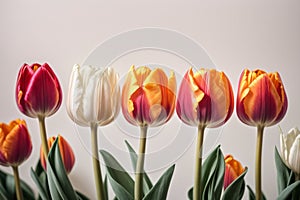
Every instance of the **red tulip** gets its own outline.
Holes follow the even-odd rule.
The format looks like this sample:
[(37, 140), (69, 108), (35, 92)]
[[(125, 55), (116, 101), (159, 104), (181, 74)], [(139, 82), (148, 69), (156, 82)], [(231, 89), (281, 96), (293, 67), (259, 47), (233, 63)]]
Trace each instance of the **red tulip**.
[(30, 155), (32, 151), (32, 146), (31, 139), (29, 133), (27, 129), (26, 122), (23, 120), (17, 119), (13, 121), (12, 120), (9, 124), (1, 123), (0, 124), (0, 164), (5, 166), (9, 166), (16, 167), (26, 160)]
[(261, 70), (250, 71), (246, 68), (241, 75), (239, 83), (239, 87), (237, 97), (237, 114), (240, 120), (244, 123), (251, 126), (271, 126), (279, 122), (285, 116), (287, 109), (288, 103), (286, 93), (280, 76), (277, 72), (273, 73), (267, 73)]
[(183, 80), (181, 83), (177, 99), (176, 111), (180, 119), (185, 123), (192, 126), (197, 126), (201, 125), (205, 127), (217, 127), (223, 124), (231, 117), (233, 110), (234, 105), (233, 100), (234, 102), (232, 87), (229, 80), (225, 74), (225, 73), (214, 70), (215, 69), (210, 70), (202, 69), (193, 74), (193, 69), (189, 69), (185, 75)]
[(158, 68), (152, 70), (147, 67), (140, 67), (136, 69), (132, 66), (127, 76), (122, 92), (122, 108), (123, 114), (127, 121), (134, 125), (143, 126), (143, 125), (158, 126), (168, 121), (171, 117), (174, 111), (176, 94), (176, 81), (174, 73), (172, 71), (169, 79), (163, 70)]
[[(61, 156), (63, 162), (67, 173), (70, 173), (75, 163), (75, 157), (72, 149), (68, 142), (62, 137), (63, 136), (58, 135), (58, 144)], [(40, 148), (40, 158), (41, 164), (46, 171), (46, 160), (44, 155), (43, 148)], [(51, 148), (56, 138), (55, 136), (48, 138), (48, 145), (49, 149)]]
[(224, 158), (225, 160), (225, 166), (224, 183), (224, 189), (225, 189), (236, 179), (243, 173), (245, 169), (243, 167), (240, 162), (234, 159), (232, 155), (228, 155)]
[(61, 104), (62, 100), (62, 93), (60, 85), (58, 80), (56, 76), (50, 67), (47, 63), (43, 64), (44, 65), (36, 64), (30, 65), (24, 64), (21, 68), (18, 75), (16, 89), (16, 98), (17, 104), (21, 112), (26, 115), (33, 118), (38, 117), (46, 117), (50, 116), (56, 112), (59, 108)]

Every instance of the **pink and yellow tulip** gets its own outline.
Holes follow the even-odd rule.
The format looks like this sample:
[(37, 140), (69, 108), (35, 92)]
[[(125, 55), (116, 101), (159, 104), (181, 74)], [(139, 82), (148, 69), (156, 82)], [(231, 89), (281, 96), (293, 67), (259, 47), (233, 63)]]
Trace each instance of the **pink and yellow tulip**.
[(245, 169), (244, 168), (239, 161), (234, 159), (232, 155), (228, 155), (224, 158), (225, 162), (225, 166), (224, 183), (224, 189), (225, 189), (236, 179), (243, 173)]

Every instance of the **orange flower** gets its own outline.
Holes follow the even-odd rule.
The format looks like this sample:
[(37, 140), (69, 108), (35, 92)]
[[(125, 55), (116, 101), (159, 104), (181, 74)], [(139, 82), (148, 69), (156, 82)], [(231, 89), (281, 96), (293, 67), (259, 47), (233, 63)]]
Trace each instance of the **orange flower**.
[(232, 155), (228, 155), (224, 158), (225, 160), (225, 167), (224, 184), (224, 189), (225, 189), (237, 178), (243, 173), (245, 169), (243, 167), (240, 162), (234, 159)]
[(27, 129), (26, 122), (23, 120), (17, 119), (12, 121), (8, 124), (2, 123), (0, 123), (0, 164), (6, 166), (10, 166), (15, 167), (19, 165), (29, 157), (32, 151), (32, 146), (31, 139), (29, 133)]
[(145, 125), (158, 126), (168, 121), (172, 115), (174, 111), (176, 94), (176, 81), (175, 76), (172, 71), (168, 80), (168, 78), (163, 70), (159, 68), (152, 70), (149, 68), (144, 66), (136, 69), (132, 66), (127, 76), (122, 92), (122, 108), (123, 114), (127, 121), (134, 125), (140, 126)]
[(226, 122), (231, 116), (233, 111), (234, 103), (233, 93), (231, 84), (225, 73), (217, 71), (214, 69), (201, 69), (195, 73), (192, 72), (194, 71), (190, 68), (185, 75), (181, 83), (177, 99), (176, 111), (179, 118), (185, 123), (192, 126), (197, 126), (201, 125), (205, 127), (216, 127), (220, 126)]
[[(70, 173), (74, 165), (75, 161), (75, 157), (72, 149), (68, 142), (62, 137), (63, 136), (58, 135), (58, 144), (61, 156), (63, 162), (67, 173)], [(41, 164), (46, 171), (46, 161), (44, 155), (43, 149), (41, 147), (40, 152), (40, 158)], [(53, 136), (48, 139), (48, 147), (51, 148), (56, 138), (57, 137)]]
[(244, 123), (251, 126), (271, 126), (279, 122), (285, 116), (287, 109), (288, 103), (286, 93), (280, 76), (277, 72), (273, 73), (267, 73), (261, 70), (250, 71), (246, 68), (241, 75), (239, 83), (239, 87), (237, 97), (237, 114), (240, 120)]

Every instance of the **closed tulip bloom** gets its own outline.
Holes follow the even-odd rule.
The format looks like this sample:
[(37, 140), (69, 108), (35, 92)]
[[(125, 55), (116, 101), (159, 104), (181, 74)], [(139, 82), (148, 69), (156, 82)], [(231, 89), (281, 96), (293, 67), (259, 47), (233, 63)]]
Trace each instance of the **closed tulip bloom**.
[[(60, 135), (58, 135), (58, 144), (62, 160), (67, 173), (70, 173), (74, 165), (75, 161), (75, 157), (72, 149), (68, 142)], [(40, 159), (42, 167), (46, 170), (46, 161), (43, 150), (41, 147), (40, 152)], [(48, 145), (49, 149), (51, 148), (56, 138), (55, 136), (48, 138)]]
[(282, 158), (287, 166), (294, 172), (299, 176), (300, 174), (300, 131), (297, 129), (299, 128), (294, 128), (290, 130), (288, 134), (285, 134), (281, 133), (280, 138), (281, 154)]
[(285, 116), (287, 109), (288, 103), (286, 93), (280, 76), (277, 72), (273, 73), (267, 73), (261, 70), (252, 71), (245, 69), (241, 75), (239, 83), (239, 87), (237, 97), (237, 114), (240, 120), (244, 123), (251, 126), (271, 126), (279, 122)]
[(197, 126), (202, 125), (202, 126), (211, 128), (214, 127), (218, 127), (224, 124), (231, 116), (233, 111), (234, 103), (233, 92), (231, 84), (224, 72), (220, 72), (214, 69), (200, 69), (195, 74), (191, 68), (190, 68), (185, 75), (181, 83), (177, 99), (176, 110), (179, 118), (185, 123), (192, 126)]
[(32, 151), (32, 145), (30, 136), (27, 128), (26, 123), (24, 120), (17, 119), (12, 121), (8, 124), (2, 123), (0, 123), (0, 164), (6, 166), (8, 166), (17, 167), (29, 157)]
[(225, 160), (225, 166), (224, 183), (224, 190), (236, 179), (243, 173), (245, 169), (243, 167), (240, 162), (234, 159), (232, 155), (228, 155), (224, 158)]
[(61, 87), (57, 78), (53, 71), (47, 63), (41, 65), (36, 63), (31, 65), (25, 64), (20, 69), (17, 80), (16, 89), (16, 99), (18, 107), (22, 113), (28, 116), (33, 118), (40, 117), (46, 117), (50, 116), (56, 112), (59, 108), (61, 104), (62, 100), (62, 92)]
[(101, 126), (106, 125), (113, 121), (117, 116), (119, 112), (120, 108), (120, 89), (118, 85), (118, 75), (113, 68), (101, 68), (90, 66), (86, 66), (80, 67), (79, 65), (75, 65), (73, 68), (70, 80), (69, 87), (67, 103), (67, 110), (70, 117), (74, 122), (82, 126), (90, 126), (93, 122)]
[(171, 117), (174, 111), (175, 106), (176, 90), (176, 81), (175, 77), (174, 72), (171, 72), (169, 79), (164, 71), (160, 68), (156, 68), (153, 70), (145, 66), (139, 67), (136, 70), (133, 65), (129, 71), (125, 82), (122, 91), (122, 108), (123, 114), (126, 120), (130, 123), (137, 126), (142, 126), (146, 125), (153, 126), (158, 126), (163, 124), (167, 122)]

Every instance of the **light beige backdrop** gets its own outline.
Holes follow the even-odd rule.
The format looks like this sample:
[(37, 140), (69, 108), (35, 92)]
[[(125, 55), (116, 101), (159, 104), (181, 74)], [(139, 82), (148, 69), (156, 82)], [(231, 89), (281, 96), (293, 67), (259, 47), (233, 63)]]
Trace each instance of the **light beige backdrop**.
[[(22, 178), (35, 188), (29, 173), (30, 167), (34, 166), (38, 158), (40, 141), (38, 130), (37, 120), (28, 118), (19, 112), (15, 103), (14, 93), (17, 74), (19, 69), (24, 62), (30, 64), (34, 62), (48, 62), (57, 74), (63, 88), (63, 93), (66, 98), (69, 77), (72, 66), (76, 63), (80, 64), (97, 45), (116, 34), (133, 29), (144, 27), (157, 27), (166, 28), (178, 31), (192, 38), (204, 47), (216, 65), (218, 69), (225, 71), (232, 83), (236, 92), (240, 72), (246, 67), (252, 69), (261, 68), (267, 71), (280, 71), (288, 95), (289, 107), (286, 116), (280, 124), (283, 130), (287, 131), (294, 126), (300, 126), (299, 81), (300, 51), (300, 1), (253, 1), (249, 2), (235, 1), (181, 1), (118, 1), (62, 1), (54, 0), (50, 1), (28, 0), (26, 1), (0, 1), (0, 59), (1, 63), (0, 72), (0, 122), (7, 122), (16, 118), (26, 119), (32, 136), (33, 144), (33, 151), (31, 156), (20, 168)], [(94, 183), (92, 175), (92, 167), (88, 152), (83, 144), (89, 142), (89, 136), (87, 132), (79, 137), (72, 122), (68, 117), (66, 113), (64, 97), (62, 107), (54, 116), (47, 119), (47, 128), (49, 135), (62, 134), (70, 143), (74, 149), (76, 157), (76, 164), (70, 175), (71, 180), (75, 188), (88, 195), (91, 199), (95, 199)], [(244, 166), (248, 166), (249, 170), (245, 181), (254, 189), (254, 172), (255, 128), (241, 124), (235, 113), (224, 127), (221, 137), (218, 141), (222, 146), (224, 154), (232, 153)], [(263, 191), (269, 199), (274, 199), (277, 195), (276, 175), (274, 161), (274, 147), (279, 145), (279, 129), (277, 125), (266, 129), (264, 138), (262, 170)], [(176, 162), (176, 167), (169, 193), (168, 199), (187, 199), (186, 192), (193, 183), (194, 143)], [(150, 173), (154, 183), (166, 168)], [(173, 69), (182, 73), (190, 67), (177, 65)], [(159, 141), (155, 144), (148, 144), (149, 149), (154, 146), (163, 145), (165, 141)], [(165, 134), (171, 134), (172, 130), (164, 129)], [(243, 199), (249, 199), (247, 190)], [(10, 169), (1, 166), (2, 170), (11, 171)], [(126, 64), (123, 69), (130, 69)], [(185, 134), (196, 134), (193, 132)], [(175, 120), (179, 119), (174, 115)]]

